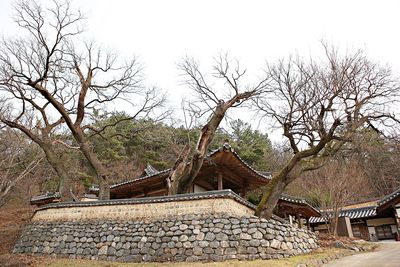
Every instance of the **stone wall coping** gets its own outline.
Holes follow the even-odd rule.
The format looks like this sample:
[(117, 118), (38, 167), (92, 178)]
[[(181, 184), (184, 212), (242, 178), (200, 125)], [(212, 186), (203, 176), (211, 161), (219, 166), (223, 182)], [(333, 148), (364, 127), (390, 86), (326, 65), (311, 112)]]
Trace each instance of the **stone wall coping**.
[(241, 197), (233, 191), (229, 189), (224, 190), (219, 190), (203, 192), (182, 194), (177, 195), (165, 196), (150, 197), (138, 198), (122, 199), (102, 200), (93, 201), (75, 202), (72, 201), (47, 204), (39, 207), (35, 210), (43, 210), (56, 208), (77, 207), (104, 206), (117, 205), (139, 204), (154, 203), (158, 203), (180, 201), (185, 201), (206, 199), (219, 198), (229, 198), (234, 200), (254, 210), (257, 207), (245, 199)]

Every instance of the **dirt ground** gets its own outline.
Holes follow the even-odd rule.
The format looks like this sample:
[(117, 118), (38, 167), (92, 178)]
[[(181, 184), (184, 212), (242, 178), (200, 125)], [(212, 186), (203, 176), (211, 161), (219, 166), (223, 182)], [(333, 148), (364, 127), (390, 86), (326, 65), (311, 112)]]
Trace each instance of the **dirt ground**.
[(11, 254), (12, 249), (22, 230), (25, 224), (28, 223), (33, 212), (33, 210), (31, 207), (22, 205), (9, 204), (0, 208), (0, 266), (31, 266), (38, 263), (38, 259), (30, 256), (20, 255), (15, 255)]

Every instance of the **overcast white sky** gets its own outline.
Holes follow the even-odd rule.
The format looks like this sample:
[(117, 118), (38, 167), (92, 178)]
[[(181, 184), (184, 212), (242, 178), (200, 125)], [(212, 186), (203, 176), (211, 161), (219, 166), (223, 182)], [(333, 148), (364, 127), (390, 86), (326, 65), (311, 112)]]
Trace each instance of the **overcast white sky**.
[[(168, 90), (171, 102), (178, 105), (182, 96), (187, 92), (187, 88), (180, 86), (176, 65), (183, 56), (187, 55), (195, 57), (205, 66), (210, 66), (212, 57), (223, 51), (239, 59), (252, 75), (260, 74), (266, 60), (271, 61), (296, 53), (306, 56), (311, 54), (318, 55), (321, 47), (319, 41), (323, 39), (344, 49), (352, 49), (363, 48), (372, 59), (391, 66), (396, 73), (400, 73), (400, 1), (339, 0), (265, 1), (201, 0), (196, 1), (180, 0), (144, 0), (140, 1), (116, 0), (94, 0), (76, 1), (72, 3), (88, 15), (86, 39), (93, 39), (126, 56), (137, 55), (146, 68), (147, 82)], [(12, 9), (11, 0), (0, 0), (0, 35), (18, 34), (11, 20)]]

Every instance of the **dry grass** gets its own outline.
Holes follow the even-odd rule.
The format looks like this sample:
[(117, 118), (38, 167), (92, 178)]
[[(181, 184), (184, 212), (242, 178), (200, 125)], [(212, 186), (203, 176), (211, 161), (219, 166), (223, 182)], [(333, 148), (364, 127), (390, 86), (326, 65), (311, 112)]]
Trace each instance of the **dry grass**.
[(295, 266), (299, 263), (303, 263), (312, 260), (320, 259), (339, 253), (343, 253), (348, 250), (342, 249), (325, 248), (309, 254), (296, 256), (284, 259), (270, 260), (239, 261), (212, 262), (208, 263), (132, 263), (123, 263), (99, 261), (63, 259), (51, 259), (47, 258), (39, 262), (33, 266), (40, 267), (48, 266), (46, 267), (137, 267), (141, 266), (146, 267), (156, 267), (154, 266), (171, 267), (222, 267), (226, 266), (233, 267), (284, 267)]

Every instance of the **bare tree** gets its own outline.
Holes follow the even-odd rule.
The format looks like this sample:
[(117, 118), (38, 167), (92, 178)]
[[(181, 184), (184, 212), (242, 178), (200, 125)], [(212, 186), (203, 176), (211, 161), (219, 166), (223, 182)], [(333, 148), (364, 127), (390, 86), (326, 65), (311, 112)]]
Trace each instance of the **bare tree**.
[(257, 95), (265, 85), (264, 80), (253, 86), (243, 85), (242, 79), (247, 70), (241, 70), (239, 64), (236, 60), (233, 67), (227, 55), (221, 55), (215, 62), (213, 77), (220, 82), (217, 86), (221, 86), (224, 91), (220, 90), (209, 85), (204, 74), (200, 71), (199, 64), (192, 59), (186, 58), (180, 66), (186, 78), (186, 83), (195, 93), (197, 99), (189, 103), (189, 110), (192, 115), (200, 117), (209, 115), (209, 118), (202, 128), (196, 145), (193, 151), (189, 145), (185, 146), (181, 154), (177, 160), (168, 179), (169, 194), (185, 194), (199, 172), (214, 136), (221, 122), (226, 116), (227, 111), (231, 108), (238, 107), (244, 102)]
[(337, 237), (337, 228), (339, 215), (345, 206), (364, 198), (369, 192), (365, 188), (367, 180), (364, 176), (364, 172), (359, 165), (356, 159), (334, 156), (329, 162), (319, 169), (312, 172), (305, 173), (296, 181), (299, 186), (305, 195), (313, 201), (321, 210), (322, 216), (327, 219), (329, 232), (333, 237)]
[(255, 103), (261, 115), (273, 121), (274, 125), (283, 131), (283, 135), (288, 141), (293, 154), (283, 167), (273, 175), (271, 182), (267, 186), (260, 203), (256, 210), (256, 216), (262, 213), (267, 217), (272, 216), (272, 212), (281, 194), (287, 185), (298, 177), (304, 172), (317, 169), (327, 162), (331, 156), (341, 149), (344, 144), (351, 141), (355, 134), (366, 127), (370, 127), (378, 130), (390, 126), (397, 122), (390, 109), (392, 104), (397, 101), (399, 85), (392, 77), (390, 69), (378, 66), (367, 59), (361, 51), (351, 54), (340, 56), (337, 50), (324, 46), (325, 50), (326, 60), (321, 62), (312, 61), (308, 63), (299, 58), (279, 61), (277, 64), (268, 66), (267, 73), (269, 84), (267, 90), (256, 99)]
[[(97, 157), (87, 139), (88, 134), (99, 134), (107, 128), (115, 126), (116, 122), (98, 129), (91, 126), (91, 116), (97, 110), (102, 109), (106, 111), (127, 104), (132, 106), (133, 113), (129, 120), (149, 115), (157, 107), (163, 104), (164, 96), (159, 94), (154, 88), (149, 90), (142, 86), (142, 68), (135, 58), (129, 61), (121, 60), (114, 53), (105, 51), (90, 41), (79, 45), (77, 37), (82, 31), (81, 23), (83, 16), (80, 11), (76, 11), (72, 9), (68, 0), (63, 2), (55, 0), (49, 9), (42, 8), (37, 2), (21, 0), (16, 3), (16, 11), (15, 22), (28, 33), (26, 37), (14, 40), (10, 39), (3, 40), (0, 50), (0, 59), (2, 74), (1, 83), (13, 94), (18, 95), (24, 100), (20, 109), (21, 114), (26, 111), (26, 104), (34, 105), (29, 99), (34, 99), (38, 106), (34, 108), (48, 117), (50, 113), (57, 113), (60, 119), (70, 131), (78, 146), (73, 146), (63, 143), (66, 147), (79, 149), (84, 155), (95, 172), (100, 188), (99, 199), (109, 199), (109, 175), (107, 169)], [(22, 91), (21, 95), (18, 90)]]
[[(57, 174), (59, 181), (59, 185), (58, 189), (63, 200), (67, 200), (71, 198), (70, 192), (72, 180), (64, 164), (60, 154), (56, 151), (54, 143), (56, 140), (53, 134), (55, 129), (63, 123), (62, 118), (55, 121), (50, 121), (45, 111), (46, 107), (46, 104), (40, 106), (31, 96), (24, 94), (24, 90), (19, 87), (10, 87), (5, 83), (0, 85), (0, 91), (5, 95), (9, 94), (14, 97), (11, 99), (12, 105), (7, 105), (8, 99), (4, 98), (3, 101), (3, 106), (0, 110), (0, 121), (11, 128), (20, 130), (22, 132), (29, 138), (42, 148), (46, 156), (47, 161)], [(21, 110), (16, 110), (14, 106), (20, 106)]]
[(361, 165), (367, 179), (369, 187), (373, 193), (371, 196), (380, 197), (389, 194), (400, 186), (400, 167), (398, 163), (400, 158), (400, 148), (398, 138), (392, 139), (385, 138), (372, 130), (368, 130), (358, 136), (357, 139), (352, 142), (352, 149), (357, 157), (355, 160)]
[(35, 145), (30, 144), (24, 139), (19, 136), (12, 130), (2, 130), (0, 133), (1, 137), (0, 138), (0, 207), (5, 204), (10, 193), (17, 184), (31, 174), (43, 159), (34, 146)]

